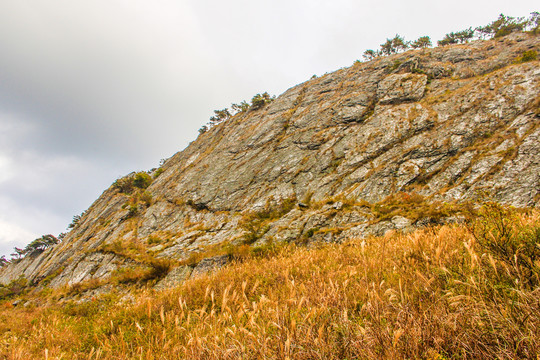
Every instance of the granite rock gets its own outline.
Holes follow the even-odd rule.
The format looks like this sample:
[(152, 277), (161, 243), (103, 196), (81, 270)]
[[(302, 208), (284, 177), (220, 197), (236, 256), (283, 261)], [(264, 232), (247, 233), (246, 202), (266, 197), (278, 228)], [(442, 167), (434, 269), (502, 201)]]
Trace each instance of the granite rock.
[[(22, 276), (33, 283), (56, 287), (97, 279), (106, 279), (123, 266), (141, 266), (121, 254), (104, 253), (103, 248), (114, 244), (133, 243), (154, 256), (179, 261), (219, 244), (241, 244), (251, 238), (256, 246), (275, 241), (344, 241), (440, 222), (429, 217), (410, 219), (408, 213), (380, 221), (372, 211), (373, 205), (396, 193), (417, 194), (431, 201), (475, 201), (486, 190), (498, 202), (523, 207), (537, 207), (540, 200), (540, 69), (538, 60), (517, 64), (513, 61), (527, 50), (540, 51), (540, 37), (527, 34), (513, 34), (502, 39), (404, 52), (351, 66), (292, 87), (267, 106), (240, 113), (210, 129), (164, 163), (160, 173), (146, 190), (153, 198), (149, 204), (139, 204), (137, 214), (131, 216), (126, 208), (131, 196), (111, 186), (95, 201), (61, 243), (0, 269), (0, 283), (6, 284)], [(202, 260), (193, 270), (192, 278), (224, 265), (227, 257)], [(180, 282), (185, 270), (177, 268), (161, 285), (168, 288), (167, 281)]]

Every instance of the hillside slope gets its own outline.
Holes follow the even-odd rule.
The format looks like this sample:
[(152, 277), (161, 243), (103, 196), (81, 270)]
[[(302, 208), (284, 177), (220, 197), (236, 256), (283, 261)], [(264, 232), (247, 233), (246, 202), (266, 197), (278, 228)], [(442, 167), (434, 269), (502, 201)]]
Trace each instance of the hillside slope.
[[(392, 229), (409, 229), (418, 225), (451, 221), (455, 213), (449, 204), (474, 199), (487, 190), (496, 201), (522, 207), (537, 207), (540, 199), (540, 69), (538, 60), (517, 64), (515, 60), (527, 50), (540, 51), (540, 37), (515, 33), (502, 39), (407, 52), (354, 65), (293, 87), (264, 108), (240, 113), (207, 131), (185, 149), (167, 160), (146, 189), (111, 186), (93, 204), (61, 243), (0, 270), (0, 283), (6, 284), (22, 276), (33, 283), (56, 287), (110, 277), (123, 268), (149, 267), (155, 259), (169, 259), (190, 265), (190, 272), (198, 260), (219, 252), (216, 244), (261, 244), (273, 241), (334, 242), (380, 234)], [(123, 181), (132, 182), (134, 174)]]
[(188, 281), (181, 286), (166, 292), (139, 290), (127, 297), (118, 291), (86, 301), (66, 301), (53, 293), (44, 294), (49, 306), (13, 306), (8, 302), (0, 302), (0, 359), (296, 359), (537, 359), (540, 354), (540, 303), (538, 299), (540, 267), (529, 267), (530, 263), (540, 259), (540, 213), (536, 210), (520, 213), (487, 203), (467, 227), (455, 224), (424, 228), (408, 234), (389, 233), (383, 237), (349, 241), (344, 244), (323, 244), (314, 249), (291, 245), (276, 248), (264, 256), (253, 254), (212, 275)]

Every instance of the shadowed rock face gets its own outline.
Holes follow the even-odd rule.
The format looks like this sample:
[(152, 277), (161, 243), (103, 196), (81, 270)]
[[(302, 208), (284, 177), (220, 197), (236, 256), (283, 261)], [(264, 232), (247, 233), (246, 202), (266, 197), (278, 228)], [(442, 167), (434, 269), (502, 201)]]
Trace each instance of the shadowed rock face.
[[(413, 219), (402, 216), (375, 222), (370, 208), (353, 204), (378, 202), (395, 193), (418, 194), (431, 201), (448, 202), (475, 199), (481, 191), (489, 191), (495, 200), (517, 206), (538, 206), (540, 186), (540, 69), (538, 60), (516, 65), (513, 60), (527, 50), (540, 50), (540, 38), (520, 33), (497, 40), (408, 52), (355, 65), (292, 87), (265, 108), (241, 113), (207, 131), (185, 149), (166, 161), (163, 170), (146, 191), (153, 197), (150, 205), (139, 203), (135, 214), (124, 207), (131, 197), (111, 187), (93, 204), (62, 243), (0, 271), (0, 282), (5, 283), (22, 276), (36, 282), (52, 274), (58, 274), (50, 283), (55, 287), (99, 276), (105, 277), (120, 266), (130, 265), (121, 256), (101, 253), (103, 245), (119, 242), (146, 244), (153, 238), (161, 242), (148, 250), (156, 256), (181, 260), (209, 245), (227, 242), (240, 242), (250, 235), (258, 244), (270, 241), (340, 241), (428, 223), (429, 219)], [(255, 230), (246, 225), (246, 214), (270, 207), (280, 209), (265, 221), (264, 229)], [(302, 206), (284, 206), (288, 203), (302, 202)], [(190, 276), (180, 271), (178, 277)]]
[(174, 287), (188, 279), (191, 275), (194, 270), (190, 267), (185, 265), (183, 266), (179, 266), (175, 268), (168, 273), (166, 277), (159, 281), (154, 288), (156, 290), (165, 290)]

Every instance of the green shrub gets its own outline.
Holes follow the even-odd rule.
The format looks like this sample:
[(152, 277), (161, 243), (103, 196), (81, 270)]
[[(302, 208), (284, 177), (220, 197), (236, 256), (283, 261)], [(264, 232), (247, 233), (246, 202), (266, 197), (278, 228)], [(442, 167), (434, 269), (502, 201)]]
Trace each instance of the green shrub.
[(536, 224), (527, 224), (520, 221), (519, 213), (513, 208), (503, 206), (494, 202), (487, 202), (477, 211), (473, 212), (473, 218), (468, 227), (480, 248), (502, 263), (501, 269), (497, 271), (497, 277), (502, 279), (506, 284), (515, 287), (524, 287), (530, 289), (537, 287), (540, 283), (540, 226)]
[(496, 38), (508, 35), (513, 32), (523, 30), (524, 24), (523, 19), (519, 18), (518, 19), (500, 14), (499, 18), (490, 25), (492, 30), (493, 36)]
[(85, 211), (84, 211), (79, 215), (77, 215), (73, 216), (72, 222), (68, 225), (68, 229), (71, 229), (77, 227), (82, 217), (85, 213)]
[(208, 126), (206, 125), (201, 126), (198, 131), (200, 135), (201, 135), (207, 132), (208, 130)]
[(133, 179), (133, 185), (138, 188), (142, 189), (146, 189), (152, 182), (152, 178), (148, 173), (144, 172), (139, 172), (137, 173), (136, 173)]
[(198, 130), (200, 135), (206, 133), (209, 129), (223, 121), (229, 120), (237, 114), (246, 112), (250, 106), (246, 101), (243, 101), (238, 104), (234, 103), (232, 104), (230, 109), (226, 108), (219, 110), (214, 110), (214, 116), (211, 117), (206, 125), (204, 125)]
[(120, 193), (129, 194), (133, 191), (134, 188), (133, 183), (133, 178), (130, 176), (126, 177), (124, 177), (116, 180), (113, 184), (113, 188), (117, 189)]
[(521, 56), (516, 58), (515, 63), (522, 63), (536, 60), (538, 56), (538, 55), (537, 51), (533, 50), (527, 50), (529, 51), (525, 51)]
[(226, 109), (218, 110), (214, 110), (215, 115), (210, 118), (210, 125), (214, 125), (223, 121), (230, 119), (231, 115), (231, 114), (228, 108), (224, 108)]
[(10, 264), (10, 261), (7, 259), (6, 259), (5, 255), (4, 255), (0, 257), (0, 267), (2, 267), (6, 266)]
[(409, 47), (409, 43), (408, 42), (404, 40), (404, 38), (397, 34), (396, 34), (394, 38), (390, 39), (387, 39), (386, 42), (380, 45), (381, 48), (379, 52), (385, 55), (389, 55), (397, 53), (405, 50)]
[(496, 20), (485, 26), (477, 27), (475, 31), (478, 33), (480, 38), (497, 38), (505, 36), (515, 32), (520, 32), (529, 29), (532, 33), (536, 33), (537, 31), (540, 18), (538, 12), (533, 12), (529, 18), (520, 17), (516, 18), (500, 14)]
[(261, 94), (257, 94), (252, 98), (251, 103), (251, 108), (255, 110), (259, 109), (270, 103), (275, 100), (275, 96), (271, 97), (268, 93), (269, 92), (265, 92)]
[(152, 195), (147, 191), (145, 191), (140, 195), (139, 200), (144, 203), (144, 205), (148, 207), (149, 206), (152, 204)]
[(141, 171), (116, 180), (113, 184), (113, 188), (117, 189), (121, 193), (127, 194), (131, 194), (136, 188), (142, 189), (146, 189), (152, 182), (152, 178), (147, 172)]
[(391, 67), (390, 66), (390, 71), (394, 71), (399, 68), (400, 65), (401, 67), (402, 61), (400, 60), (394, 60), (394, 61)]
[(371, 49), (367, 49), (369, 50), (364, 51), (363, 56), (363, 58), (367, 61), (373, 60), (375, 58), (381, 55), (379, 51), (375, 51)]
[(155, 179), (161, 175), (164, 171), (164, 169), (162, 168), (157, 169), (154, 173), (153, 176), (154, 180)]
[(532, 12), (527, 22), (527, 26), (530, 32), (534, 34), (539, 34), (540, 32), (540, 13), (538, 12)]
[(442, 40), (438, 41), (438, 46), (443, 46), (451, 44), (461, 44), (466, 43), (471, 39), (474, 37), (475, 30), (471, 28), (457, 32), (452, 32), (448, 34), (446, 34), (444, 38)]
[(152, 235), (150, 235), (147, 240), (147, 244), (149, 245), (160, 244), (163, 240), (156, 236)]
[(415, 49), (431, 47), (433, 45), (429, 36), (423, 36), (411, 43), (411, 47)]
[(306, 237), (309, 238), (313, 237), (313, 235), (317, 233), (319, 230), (319, 228), (310, 228), (306, 233)]
[(231, 106), (231, 110), (232, 110), (234, 114), (239, 113), (245, 112), (249, 109), (250, 105), (246, 101), (242, 101), (242, 102), (238, 104), (234, 103)]

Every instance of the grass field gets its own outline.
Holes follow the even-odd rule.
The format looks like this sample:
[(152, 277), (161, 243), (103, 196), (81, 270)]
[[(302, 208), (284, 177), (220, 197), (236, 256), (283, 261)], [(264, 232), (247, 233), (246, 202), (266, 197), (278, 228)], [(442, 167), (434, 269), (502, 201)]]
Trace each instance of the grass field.
[[(277, 247), (263, 255), (251, 255), (210, 276), (186, 282), (181, 287), (162, 293), (139, 289), (134, 294), (135, 302), (119, 302), (120, 295), (112, 293), (81, 304), (73, 302), (43, 306), (14, 307), (5, 299), (0, 305), (0, 358), (5, 359), (428, 359), (538, 359), (540, 354), (540, 214), (537, 210), (520, 212), (493, 204), (486, 204), (468, 223), (421, 229), (409, 234), (390, 233), (383, 237), (353, 241), (343, 244), (326, 244), (309, 248), (290, 245)], [(55, 300), (55, 293), (41, 295)]]

